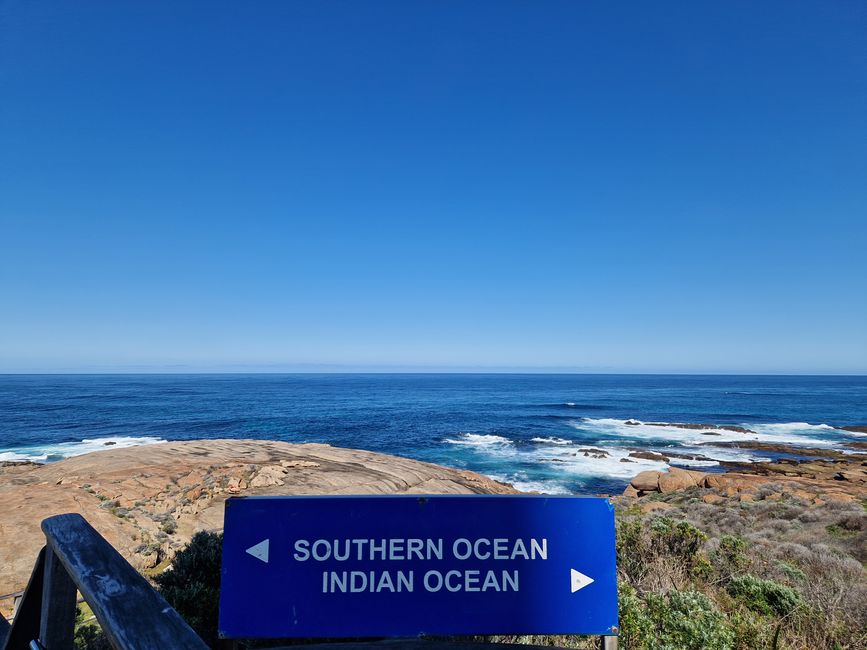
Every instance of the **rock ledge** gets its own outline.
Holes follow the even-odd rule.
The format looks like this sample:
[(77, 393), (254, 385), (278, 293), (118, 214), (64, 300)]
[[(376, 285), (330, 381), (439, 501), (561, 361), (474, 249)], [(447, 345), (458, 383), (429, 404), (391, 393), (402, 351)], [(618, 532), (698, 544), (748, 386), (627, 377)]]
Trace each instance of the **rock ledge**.
[[(146, 571), (164, 565), (198, 530), (218, 530), (222, 528), (224, 500), (233, 495), (445, 494), (489, 494), (516, 493), (512, 487), (471, 472), (446, 468), (410, 459), (319, 444), (295, 444), (273, 441), (243, 440), (204, 440), (166, 443), (100, 451), (44, 465), (8, 463), (0, 467), (0, 595), (24, 588), (38, 551), (44, 542), (39, 523), (48, 516), (78, 511), (135, 566)], [(12, 601), (2, 601), (4, 611)]]

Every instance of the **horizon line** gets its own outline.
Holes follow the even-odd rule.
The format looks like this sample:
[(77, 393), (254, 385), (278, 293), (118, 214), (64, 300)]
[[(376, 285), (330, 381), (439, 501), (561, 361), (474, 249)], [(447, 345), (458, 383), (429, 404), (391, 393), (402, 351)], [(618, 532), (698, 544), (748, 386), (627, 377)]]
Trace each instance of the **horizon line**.
[(702, 370), (667, 371), (651, 370), (574, 370), (550, 368), (516, 368), (482, 368), (464, 369), (458, 368), (418, 369), (398, 368), (391, 369), (267, 370), (189, 370), (149, 369), (87, 370), (80, 369), (68, 370), (40, 370), (0, 371), (0, 376), (137, 376), (144, 375), (159, 376), (294, 375), (538, 375), (611, 376), (723, 376), (790, 377), (867, 377), (867, 371), (858, 372), (816, 371), (739, 371), (730, 370), (718, 371)]

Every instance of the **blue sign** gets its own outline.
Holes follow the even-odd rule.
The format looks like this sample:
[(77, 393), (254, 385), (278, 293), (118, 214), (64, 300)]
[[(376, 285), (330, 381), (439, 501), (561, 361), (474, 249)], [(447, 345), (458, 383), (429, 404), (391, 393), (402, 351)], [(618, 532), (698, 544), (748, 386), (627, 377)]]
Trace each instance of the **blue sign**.
[(520, 496), (243, 497), (226, 500), (219, 627), (223, 638), (342, 637), (489, 634), (613, 634), (618, 624), (613, 506), (604, 498)]

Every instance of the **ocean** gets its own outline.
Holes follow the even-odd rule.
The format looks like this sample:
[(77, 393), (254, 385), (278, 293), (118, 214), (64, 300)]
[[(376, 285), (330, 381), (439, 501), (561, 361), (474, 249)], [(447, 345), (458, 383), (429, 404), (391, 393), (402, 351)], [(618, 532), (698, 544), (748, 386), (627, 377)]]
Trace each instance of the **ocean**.
[[(521, 489), (553, 493), (595, 494), (621, 492), (632, 476), (645, 469), (663, 469), (669, 465), (718, 471), (721, 461), (761, 461), (774, 457), (774, 452), (727, 447), (725, 442), (750, 441), (836, 448), (867, 437), (836, 427), (867, 424), (867, 377), (815, 376), (557, 375), (525, 374), (261, 374), (257, 375), (0, 375), (0, 461), (30, 460), (48, 462), (101, 449), (170, 441), (209, 438), (277, 439), (292, 442), (317, 442), (389, 453), (475, 471), (511, 483)], [(744, 427), (748, 432), (719, 428), (684, 428), (647, 423), (690, 423)], [(662, 453), (668, 461), (643, 452)]]

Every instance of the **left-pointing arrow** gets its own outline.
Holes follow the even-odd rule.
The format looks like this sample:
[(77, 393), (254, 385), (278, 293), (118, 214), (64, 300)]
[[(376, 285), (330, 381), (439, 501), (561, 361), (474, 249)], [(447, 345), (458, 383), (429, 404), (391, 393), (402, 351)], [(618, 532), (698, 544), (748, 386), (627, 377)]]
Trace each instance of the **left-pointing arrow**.
[(260, 560), (265, 563), (268, 563), (269, 559), (269, 539), (266, 539), (246, 549), (246, 553), (247, 553)]

